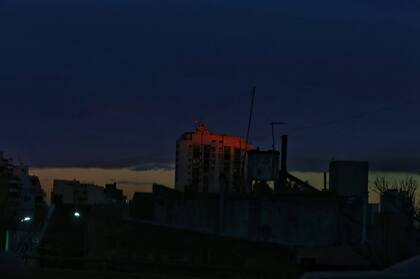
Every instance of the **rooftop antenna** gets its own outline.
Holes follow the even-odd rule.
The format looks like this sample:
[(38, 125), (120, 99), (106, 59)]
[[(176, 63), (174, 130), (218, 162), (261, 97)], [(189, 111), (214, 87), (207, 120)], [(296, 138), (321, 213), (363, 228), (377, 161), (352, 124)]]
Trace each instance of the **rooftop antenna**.
[(277, 125), (283, 125), (287, 124), (284, 122), (279, 121), (275, 122), (272, 122), (270, 123), (272, 132), (272, 150), (275, 151), (275, 134), (274, 127)]
[(245, 147), (245, 151), (242, 157), (241, 168), (241, 175), (242, 179), (245, 179), (244, 174), (245, 176), (245, 158), (248, 150), (247, 150), (249, 142), (250, 133), (252, 122), (254, 112), (254, 108), (256, 91), (256, 86), (254, 85), (251, 90), (251, 100), (249, 117), (248, 122), (246, 137), (245, 142), (246, 146)]
[(256, 86), (253, 86), (251, 92), (251, 102), (249, 118), (247, 130), (246, 139), (246, 144), (248, 144), (250, 133), (251, 126), (252, 122), (254, 107), (256, 91)]

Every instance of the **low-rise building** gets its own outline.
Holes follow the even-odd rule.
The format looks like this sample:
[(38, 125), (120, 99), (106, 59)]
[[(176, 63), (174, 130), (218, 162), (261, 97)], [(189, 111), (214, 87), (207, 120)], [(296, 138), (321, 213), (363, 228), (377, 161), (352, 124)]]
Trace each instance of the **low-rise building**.
[(412, 202), (407, 191), (402, 191), (395, 189), (391, 189), (381, 193), (380, 197), (381, 201), (380, 205), (381, 205), (380, 209), (381, 213), (388, 214), (399, 214), (404, 213), (409, 214), (412, 209)]
[(127, 203), (127, 198), (124, 194), (122, 189), (118, 189), (117, 187), (117, 183), (113, 182), (115, 183), (105, 185), (105, 189), (104, 191), (106, 203), (117, 205), (123, 205)]
[(126, 198), (123, 194), (122, 190), (118, 189), (116, 184), (109, 184), (104, 187), (89, 183), (82, 183), (76, 180), (54, 180), (53, 190), (51, 195), (52, 199), (52, 203), (56, 203), (80, 205), (98, 205), (105, 204), (124, 205), (126, 202)]
[(12, 159), (6, 158), (2, 152), (0, 152), (0, 248), (5, 250), (14, 249), (14, 253), (18, 247), (19, 234), (24, 231), (28, 233), (35, 232), (40, 230), (47, 212), (47, 205), (45, 201), (45, 193), (42, 188), (38, 177), (30, 175), (28, 167), (20, 165), (14, 163)]
[(14, 164), (12, 159), (6, 158), (3, 153), (0, 153), (0, 206), (2, 209), (3, 214), (0, 218), (6, 218), (9, 222), (14, 223), (26, 217), (33, 218), (37, 215), (36, 210), (45, 210), (46, 206), (45, 199), (45, 193), (43, 190), (38, 177), (30, 175), (28, 167)]

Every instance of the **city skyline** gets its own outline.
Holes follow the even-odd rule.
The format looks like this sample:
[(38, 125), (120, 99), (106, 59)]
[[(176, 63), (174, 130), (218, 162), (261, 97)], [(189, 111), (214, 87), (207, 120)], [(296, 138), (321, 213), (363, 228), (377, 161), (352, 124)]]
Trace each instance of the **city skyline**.
[[(40, 178), (41, 184), (47, 194), (47, 201), (49, 201), (50, 193), (52, 189), (54, 179), (77, 180), (86, 183), (91, 183), (101, 185), (116, 182), (121, 189), (127, 194), (128, 199), (131, 199), (135, 192), (150, 192), (154, 183), (161, 184), (174, 189), (175, 183), (175, 169), (169, 170), (142, 170), (120, 169), (80, 168), (44, 168), (40, 169), (34, 168), (29, 171)], [(418, 182), (420, 182), (420, 174), (416, 173), (398, 172), (370, 172), (369, 177), (369, 186), (371, 188), (376, 177), (386, 177), (392, 183), (410, 177), (414, 178)], [(308, 182), (319, 189), (323, 189), (323, 173), (319, 172), (305, 172), (294, 171), (290, 172), (303, 180)], [(379, 195), (370, 188), (369, 201), (376, 203), (379, 199)]]
[(260, 0), (168, 0), (0, 0), (0, 274), (8, 278), (188, 278), (192, 279), (211, 278), (418, 278), (420, 273), (420, 140), (419, 119), (420, 97), (420, 2), (413, 0)]

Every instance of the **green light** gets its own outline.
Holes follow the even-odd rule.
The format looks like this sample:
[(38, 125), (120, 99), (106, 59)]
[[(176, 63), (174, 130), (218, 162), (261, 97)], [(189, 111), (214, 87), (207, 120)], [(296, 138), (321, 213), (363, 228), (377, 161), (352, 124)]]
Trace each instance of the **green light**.
[(10, 248), (10, 238), (9, 231), (6, 230), (5, 239), (5, 252), (8, 252)]
[(76, 218), (80, 218), (81, 216), (81, 214), (77, 211), (75, 212), (74, 213), (74, 217)]

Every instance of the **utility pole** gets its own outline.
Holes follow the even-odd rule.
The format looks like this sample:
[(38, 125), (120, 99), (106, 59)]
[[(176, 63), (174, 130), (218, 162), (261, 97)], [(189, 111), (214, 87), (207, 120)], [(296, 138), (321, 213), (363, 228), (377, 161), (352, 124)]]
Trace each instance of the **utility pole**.
[(276, 122), (272, 122), (270, 123), (272, 130), (272, 150), (274, 153), (275, 149), (275, 131), (274, 127), (277, 125), (283, 125), (287, 123), (279, 121), (278, 121)]

